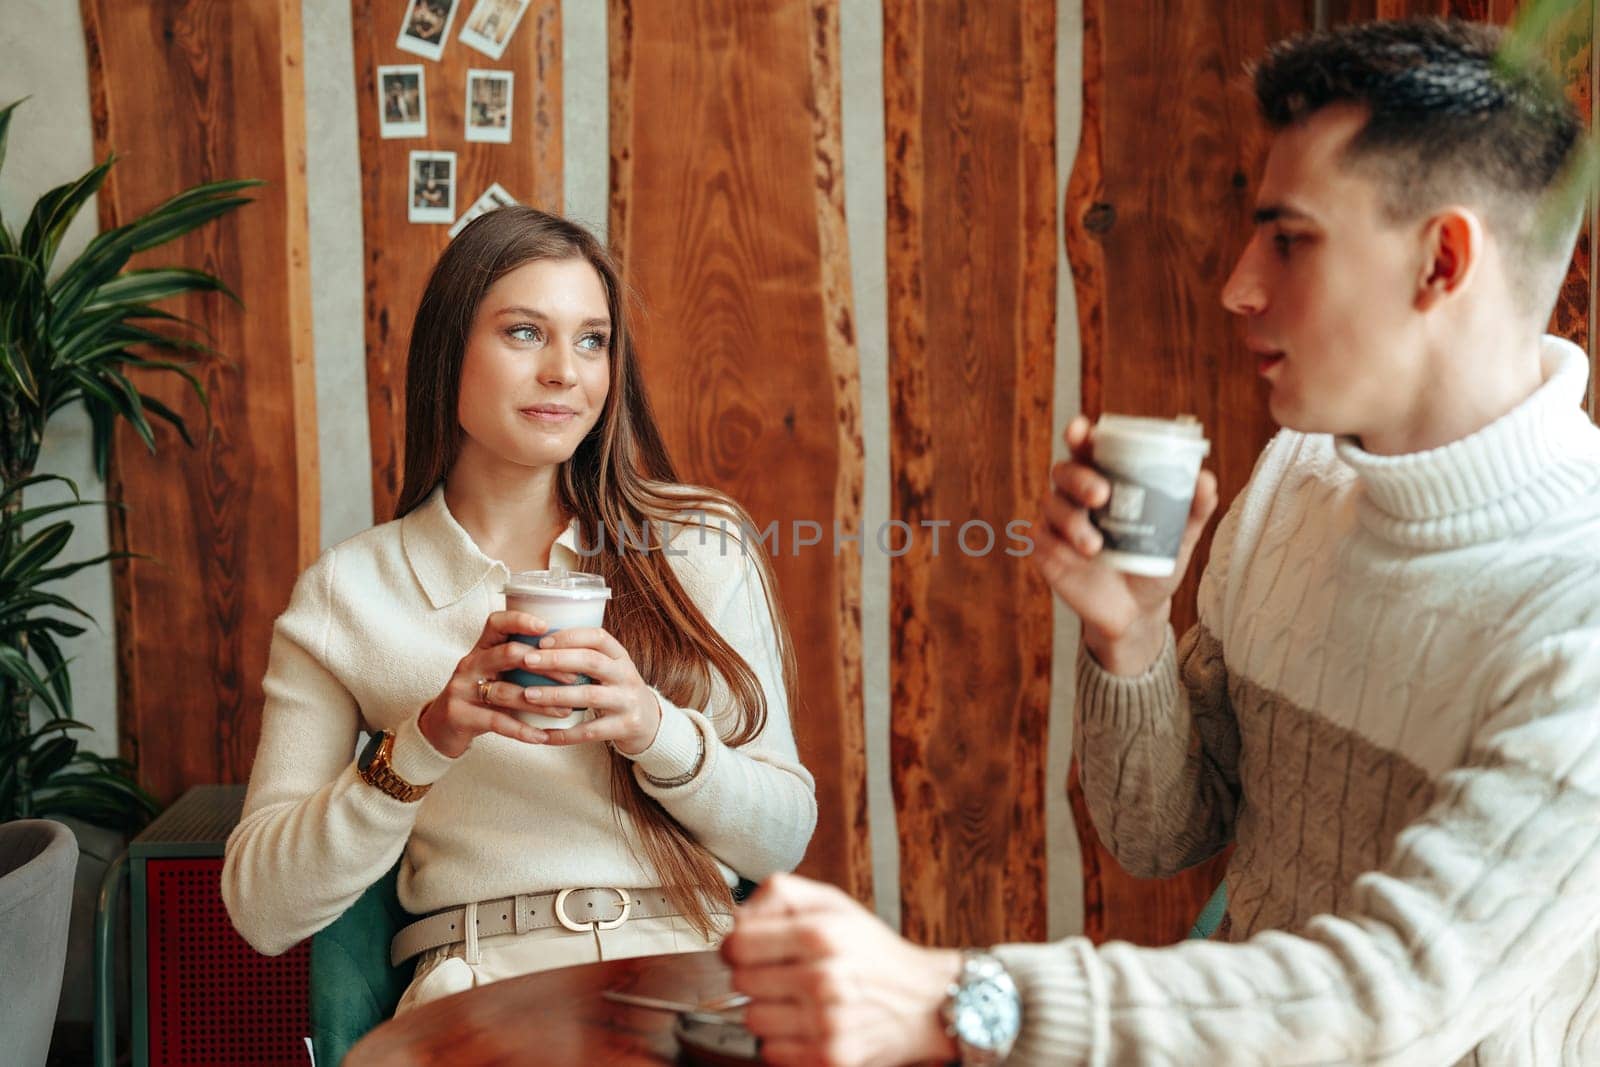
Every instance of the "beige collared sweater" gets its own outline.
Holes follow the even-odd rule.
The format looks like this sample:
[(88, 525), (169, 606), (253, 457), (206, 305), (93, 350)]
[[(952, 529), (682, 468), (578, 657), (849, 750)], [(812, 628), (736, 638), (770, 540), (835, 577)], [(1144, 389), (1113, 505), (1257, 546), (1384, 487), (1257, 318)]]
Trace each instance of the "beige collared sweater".
[(1600, 433), (1581, 411), (1587, 361), (1572, 344), (1546, 339), (1543, 384), (1525, 403), (1476, 434), (1433, 451), (1394, 457), (1370, 455), (1346, 440), (1281, 432), (1221, 524), (1200, 592), (1200, 623), (1140, 678), (1116, 678), (1080, 657), (1077, 730), (1085, 793), (1101, 838), (1131, 873), (1165, 876), (1237, 842), (1228, 870), (1232, 943), (1192, 942), (1159, 950), (1068, 941), (999, 949), (1024, 990), (1024, 1031), (1013, 1063), (1600, 1065)]
[[(398, 884), (401, 903), (414, 913), (516, 894), (586, 886), (644, 887), (659, 884), (631, 833), (621, 831), (610, 796), (607, 748), (601, 743), (556, 748), (485, 734), (455, 760), (435, 751), (417, 730), (418, 711), (441, 691), (458, 661), (474, 645), (490, 612), (502, 608), (507, 567), (483, 554), (436, 493), (407, 517), (373, 528), (327, 551), (301, 578), (275, 628), (266, 679), (262, 731), (241, 820), (227, 843), (221, 891), (236, 928), (260, 952), (279, 954), (328, 924), (403, 855)], [(686, 784), (660, 789), (639, 776), (645, 790), (717, 857), (731, 886), (739, 875), (756, 880), (799, 863), (816, 823), (814, 783), (796, 755), (776, 643), (759, 571), (735, 537), (676, 526), (669, 553), (675, 572), (703, 614), (753, 669), (765, 694), (768, 721), (757, 739), (736, 749), (720, 742), (715, 726), (730, 710), (728, 689), (715, 674), (708, 708), (690, 710), (663, 700), (663, 719), (653, 744), (635, 758), (635, 771), (670, 781), (694, 768), (698, 732), (707, 746), (701, 770)], [(409, 782), (434, 786), (420, 802), (403, 804), (360, 780), (353, 764), (359, 730), (394, 731), (393, 769)], [(569, 528), (552, 549), (551, 564), (584, 570)]]

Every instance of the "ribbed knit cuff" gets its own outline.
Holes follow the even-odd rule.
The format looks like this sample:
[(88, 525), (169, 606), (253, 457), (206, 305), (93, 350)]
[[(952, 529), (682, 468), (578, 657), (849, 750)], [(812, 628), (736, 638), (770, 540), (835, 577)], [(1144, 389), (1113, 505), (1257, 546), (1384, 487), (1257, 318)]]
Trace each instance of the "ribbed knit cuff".
[(1091, 1055), (1104, 1040), (1102, 1027), (1095, 1016), (1104, 1011), (1103, 1003), (1096, 1005), (1092, 944), (1086, 939), (1077, 937), (1050, 944), (1012, 944), (993, 947), (992, 952), (1003, 963), (1018, 988), (1023, 1006), (1019, 1037), (1006, 1061), (1008, 1067), (1031, 1067), (1035, 1065), (1073, 1065), (1090, 1062)]
[[(634, 755), (622, 754), (648, 775), (661, 780), (676, 779), (694, 770), (701, 751), (701, 736), (699, 726), (689, 714), (658, 694), (662, 717), (656, 736), (647, 748)], [(709, 763), (709, 752), (704, 763)]]
[(1079, 718), (1086, 722), (1107, 725), (1120, 730), (1135, 728), (1168, 715), (1179, 704), (1179, 682), (1174, 638), (1169, 625), (1162, 649), (1155, 663), (1139, 676), (1123, 676), (1108, 672), (1098, 664), (1085, 646), (1080, 645), (1077, 666), (1077, 705)]
[(406, 782), (415, 785), (435, 783), (456, 761), (440, 752), (420, 733), (418, 725), (419, 714), (412, 714), (397, 727), (390, 761), (393, 771)]

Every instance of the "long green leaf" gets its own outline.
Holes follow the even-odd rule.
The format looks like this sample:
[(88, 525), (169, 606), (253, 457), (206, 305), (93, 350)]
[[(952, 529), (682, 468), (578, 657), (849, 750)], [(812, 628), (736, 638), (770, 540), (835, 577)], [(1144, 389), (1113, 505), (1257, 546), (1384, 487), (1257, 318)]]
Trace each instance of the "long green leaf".
[(222, 197), (188, 202), (176, 207), (160, 209), (130, 225), (129, 234), (136, 252), (159, 246), (184, 235), (217, 218), (254, 201), (246, 197)]
[(49, 338), (61, 362), (74, 362), (81, 352), (98, 344), (124, 320), (125, 314), (121, 307), (109, 307), (82, 312), (68, 319), (57, 314), (52, 324)]
[(0, 250), (0, 309), (4, 309), (5, 336), (16, 338), (24, 335), (23, 331), (31, 326), (42, 308), (46, 291), (43, 273), (35, 259), (14, 250)]
[(71, 563), (44, 569), (37, 572), (34, 577), (38, 583), (54, 582), (100, 564), (127, 559), (136, 559), (147, 558), (139, 554), (116, 551), (102, 554)]
[(183, 416), (155, 397), (141, 393), (140, 398), (146, 409), (152, 414), (171, 425), (188, 447), (193, 448), (195, 443)]
[(104, 373), (100, 375), (100, 383), (113, 393), (118, 412), (132, 427), (153, 455), (156, 450), (156, 446), (153, 429), (148, 422), (140, 395), (126, 377), (118, 373)]
[[(51, 339), (60, 363), (85, 365), (108, 359), (124, 362), (133, 357), (121, 351), (131, 346), (147, 346), (158, 351), (193, 352), (220, 359), (221, 355), (207, 343), (211, 339), (208, 331), (176, 316), (159, 313), (145, 304), (128, 303), (112, 305), (81, 314), (66, 325), (57, 324), (52, 330)], [(198, 340), (130, 323), (129, 317), (149, 318), (156, 314), (179, 325), (197, 332), (206, 340)], [(149, 365), (165, 369), (158, 359)]]
[(62, 352), (63, 361), (90, 364), (121, 353), (116, 362), (147, 369), (174, 370), (183, 364), (134, 356), (125, 350), (138, 346), (144, 346), (157, 350), (177, 352), (194, 352), (220, 358), (221, 354), (204, 342), (164, 334), (140, 327), (120, 323), (110, 327), (95, 347), (71, 354)]
[(45, 742), (30, 759), (30, 774), (38, 781), (42, 781), (63, 768), (71, 761), (77, 750), (77, 740), (69, 737), (59, 737)]
[(73, 706), (70, 677), (67, 668), (67, 661), (53, 637), (43, 628), (34, 628), (31, 633), (30, 649), (47, 672), (46, 678), (60, 708), (69, 708)]
[(92, 726), (80, 720), (69, 718), (56, 718), (42, 724), (27, 736), (30, 744), (52, 732), (63, 732), (73, 730), (93, 730)]
[(221, 292), (237, 303), (242, 303), (234, 292), (219, 279), (205, 272), (188, 268), (159, 268), (155, 269), (127, 271), (100, 286), (84, 309), (93, 310), (107, 305), (131, 302), (153, 302), (192, 292)]
[(70, 478), (56, 474), (45, 473), (32, 475), (4, 486), (0, 486), (0, 505), (4, 504), (11, 497), (37, 485), (54, 482), (65, 484), (76, 499), (81, 495), (76, 483)]
[(86, 632), (86, 628), (51, 616), (37, 616), (28, 618), (13, 628), (15, 633), (38, 634), (53, 634), (68, 638), (73, 638)]
[(31, 589), (25, 593), (8, 596), (0, 604), (0, 625), (4, 625), (6, 620), (25, 615), (29, 612), (51, 608), (72, 613), (94, 622), (93, 616), (86, 611), (59, 595), (38, 589)]
[(0, 539), (4, 538), (8, 532), (19, 531), (28, 524), (47, 515), (66, 510), (76, 509), (106, 503), (101, 501), (70, 500), (23, 509), (11, 515), (0, 517)]
[(4, 370), (5, 376), (29, 402), (37, 406), (41, 400), (38, 382), (26, 352), (20, 343), (12, 341), (0, 341), (0, 369)]
[(33, 534), (20, 543), (10, 558), (0, 561), (0, 582), (17, 581), (34, 574), (63, 550), (70, 539), (73, 530), (72, 523), (62, 522), (47, 527)]
[(41, 817), (73, 817), (92, 824), (127, 833), (136, 832), (144, 826), (157, 809), (154, 799), (136, 787), (130, 789), (121, 785), (121, 780), (108, 774), (69, 785), (57, 784), (62, 776), (58, 775), (39, 790), (36, 797), (37, 815)]
[(107, 478), (109, 473), (109, 461), (115, 426), (114, 414), (106, 406), (93, 402), (86, 392), (82, 399), (84, 409), (91, 424), (91, 449), (96, 473), (103, 483)]
[(261, 179), (224, 179), (194, 186), (175, 195), (152, 210), (147, 217), (156, 216), (186, 208), (198, 202), (216, 197), (225, 196), (251, 188), (263, 187), (268, 183)]
[(99, 189), (115, 159), (114, 155), (109, 157), (75, 180), (49, 191), (37, 201), (19, 242), (20, 251), (36, 260), (47, 273), (64, 232), (83, 205)]
[(124, 362), (126, 366), (142, 369), (173, 373), (182, 377), (195, 393), (203, 406), (209, 411), (209, 395), (204, 385), (196, 375), (189, 369), (194, 364), (181, 361), (140, 358), (132, 358)]
[(6, 152), (10, 123), (14, 110), (30, 98), (26, 96), (0, 109), (0, 167), (3, 167)]
[(4, 674), (23, 686), (24, 690), (42, 703), (53, 716), (62, 717), (64, 712), (55, 702), (50, 690), (48, 680), (43, 678), (17, 649), (6, 646), (0, 646), (0, 674)]
[(97, 288), (118, 274), (134, 253), (155, 247), (193, 230), (221, 214), (250, 201), (239, 198), (208, 203), (219, 196), (261, 183), (253, 180), (229, 180), (195, 187), (182, 193), (132, 223), (98, 235), (75, 262), (67, 267), (54, 283), (51, 297), (64, 315), (73, 315)]

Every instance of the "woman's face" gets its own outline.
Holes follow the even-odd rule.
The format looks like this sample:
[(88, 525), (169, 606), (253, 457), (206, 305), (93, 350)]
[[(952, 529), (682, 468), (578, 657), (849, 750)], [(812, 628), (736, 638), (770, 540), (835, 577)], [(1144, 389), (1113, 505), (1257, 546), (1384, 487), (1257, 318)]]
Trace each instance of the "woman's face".
[(596, 270), (583, 259), (535, 260), (510, 271), (489, 288), (479, 306), (467, 342), (462, 366), (458, 418), (464, 433), (460, 461), (540, 469), (567, 461), (601, 416), (609, 390), (611, 324), (605, 289)]

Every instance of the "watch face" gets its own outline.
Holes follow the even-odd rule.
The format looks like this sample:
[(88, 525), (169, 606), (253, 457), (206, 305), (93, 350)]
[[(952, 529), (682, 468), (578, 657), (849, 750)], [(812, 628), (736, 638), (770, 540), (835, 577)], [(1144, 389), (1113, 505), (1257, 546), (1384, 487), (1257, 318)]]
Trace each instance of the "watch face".
[(972, 1047), (987, 1050), (998, 1049), (1015, 1039), (1020, 1026), (1020, 1006), (1014, 993), (994, 981), (981, 981), (964, 986), (956, 996), (953, 1014), (953, 1025), (958, 1038)]
[(358, 770), (362, 772), (367, 771), (376, 755), (384, 737), (383, 731), (373, 733), (359, 755), (357, 762)]

